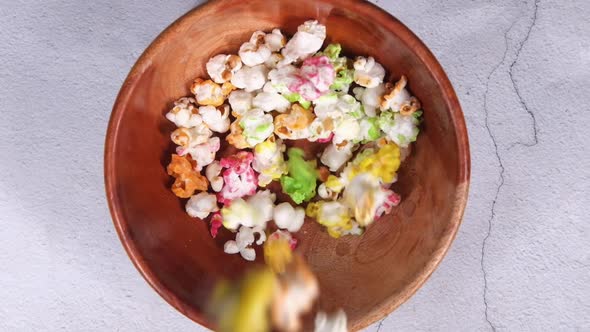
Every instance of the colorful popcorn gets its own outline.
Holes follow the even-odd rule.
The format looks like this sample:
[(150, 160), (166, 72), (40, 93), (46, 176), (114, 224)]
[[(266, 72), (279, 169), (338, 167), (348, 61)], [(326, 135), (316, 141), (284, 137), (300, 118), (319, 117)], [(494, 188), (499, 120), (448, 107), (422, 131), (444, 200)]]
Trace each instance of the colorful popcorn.
[(316, 195), (316, 182), (317, 178), (316, 161), (307, 161), (303, 158), (304, 154), (303, 150), (294, 148), (288, 150), (288, 175), (281, 177), (280, 181), (284, 192), (288, 194), (295, 203), (300, 204), (305, 201), (308, 201)]
[[(397, 81), (384, 81), (386, 74), (385, 68), (371, 56), (360, 56), (352, 59), (342, 54), (342, 45), (335, 43), (322, 47), (326, 38), (326, 27), (315, 20), (302, 23), (290, 40), (277, 28), (269, 32), (255, 31), (235, 54), (221, 54), (211, 57), (205, 66), (209, 78), (197, 78), (191, 86), (192, 96), (179, 98), (165, 117), (177, 126), (170, 138), (177, 146), (167, 171), (175, 180), (171, 190), (180, 198), (187, 198), (186, 211), (192, 217), (208, 220), (212, 238), (224, 229), (236, 233), (236, 238), (225, 243), (224, 251), (252, 261), (257, 257), (253, 245), (263, 243), (268, 232), (270, 237), (264, 248), (266, 262), (277, 275), (284, 275), (295, 263), (294, 247), (297, 242), (291, 234), (302, 230), (307, 216), (322, 225), (332, 237), (363, 234), (365, 228), (400, 204), (401, 198), (394, 190), (400, 163), (410, 155), (412, 142), (416, 141), (423, 112), (420, 101), (407, 90), (408, 78), (402, 75)], [(290, 288), (294, 285), (279, 277), (275, 282), (285, 288), (272, 301), (273, 326), (282, 328), (288, 331), (299, 327), (298, 317), (290, 312), (300, 312), (313, 293), (311, 285), (305, 296)], [(339, 331), (346, 328), (346, 317), (339, 313), (331, 317), (322, 313), (317, 316), (317, 328)], [(300, 303), (283, 302), (300, 299)]]

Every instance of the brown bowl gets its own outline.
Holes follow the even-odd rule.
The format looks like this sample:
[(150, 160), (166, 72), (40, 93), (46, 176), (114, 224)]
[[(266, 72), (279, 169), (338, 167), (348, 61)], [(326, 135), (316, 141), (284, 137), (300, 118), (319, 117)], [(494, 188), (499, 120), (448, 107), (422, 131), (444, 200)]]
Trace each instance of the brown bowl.
[(467, 132), (458, 100), (446, 75), (434, 56), (412, 32), (388, 13), (367, 2), (351, 0), (249, 0), (225, 0), (209, 2), (189, 12), (164, 31), (149, 47), (135, 64), (123, 85), (115, 104), (107, 132), (105, 155), (106, 192), (115, 227), (125, 248), (135, 265), (151, 286), (175, 308), (198, 323), (210, 328), (214, 325), (204, 314), (204, 307), (213, 283), (221, 277), (235, 277), (249, 265), (237, 255), (224, 255), (221, 239), (211, 239), (206, 223), (191, 218), (185, 213), (183, 203), (169, 189), (171, 181), (165, 170), (173, 148), (169, 136), (174, 127), (163, 117), (177, 98), (188, 95), (192, 79), (206, 76), (205, 65), (208, 58), (219, 53), (234, 53), (253, 31), (279, 27), (291, 35), (304, 20), (316, 19), (327, 26), (329, 40), (341, 43), (349, 54), (373, 56), (388, 69), (392, 80), (407, 75), (410, 89), (423, 103), (425, 121), (411, 156), (402, 166), (395, 188), (403, 197), (401, 205), (392, 213), (369, 227), (364, 235), (333, 239), (314, 222), (308, 221), (297, 236), (300, 241), (299, 249), (317, 274), (321, 289), (319, 307), (329, 311), (341, 306), (348, 315), (350, 329), (360, 329), (382, 318), (408, 299), (425, 281), (440, 262), (451, 244), (460, 224), (468, 193), (470, 162)]

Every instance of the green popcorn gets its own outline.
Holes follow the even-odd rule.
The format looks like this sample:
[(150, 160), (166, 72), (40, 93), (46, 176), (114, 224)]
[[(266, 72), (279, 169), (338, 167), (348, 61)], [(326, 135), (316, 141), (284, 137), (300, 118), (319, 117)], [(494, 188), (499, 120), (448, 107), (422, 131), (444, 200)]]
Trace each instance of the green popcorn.
[(283, 94), (283, 97), (292, 103), (298, 102), (303, 108), (307, 109), (311, 106), (311, 102), (304, 99), (303, 98), (300, 94), (295, 92), (296, 93), (293, 93)]
[[(420, 117), (421, 113), (417, 112), (411, 115), (402, 115), (399, 113), (394, 113), (390, 111), (381, 112), (378, 122), (380, 129), (384, 132), (387, 137), (401, 147), (407, 147), (410, 143), (415, 141), (419, 132), (418, 126), (420, 122)], [(420, 113), (416, 116), (414, 114), (416, 113)]]
[(300, 204), (305, 201), (309, 201), (315, 196), (316, 192), (317, 173), (315, 161), (306, 161), (304, 158), (304, 151), (297, 148), (292, 148), (287, 151), (288, 159), (287, 163), (288, 167), (288, 174), (281, 177), (280, 182), (282, 186), (283, 192), (289, 195), (295, 203)]

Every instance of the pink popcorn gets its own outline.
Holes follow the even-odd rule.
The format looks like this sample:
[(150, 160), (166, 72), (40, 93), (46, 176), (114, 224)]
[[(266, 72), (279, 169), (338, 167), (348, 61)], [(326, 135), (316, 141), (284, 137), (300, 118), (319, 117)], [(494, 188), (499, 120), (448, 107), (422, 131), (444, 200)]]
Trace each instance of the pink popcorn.
[(210, 222), (211, 223), (210, 232), (210, 233), (213, 239), (217, 236), (218, 232), (222, 225), (222, 218), (221, 213), (217, 212), (213, 214), (213, 215)]
[(391, 190), (388, 189), (384, 191), (387, 195), (385, 200), (381, 206), (377, 208), (375, 216), (375, 220), (385, 214), (391, 213), (391, 212), (393, 208), (394, 207), (398, 206), (401, 200), (401, 196)]
[(298, 75), (296, 76), (294, 80), (288, 87), (290, 91), (299, 93), (305, 100), (315, 100), (328, 91), (334, 80), (335, 76), (335, 71), (328, 57), (324, 56), (317, 56), (315, 57), (310, 57), (304, 61)]
[(310, 57), (304, 61), (300, 70), (300, 75), (304, 78), (310, 81), (319, 91), (323, 93), (328, 91), (333, 82), (335, 78), (335, 71), (328, 57), (324, 56), (320, 56), (318, 57)]
[(258, 177), (251, 165), (254, 158), (253, 154), (251, 152), (241, 151), (236, 154), (226, 158), (221, 159), (220, 163), (222, 167), (227, 169), (223, 172), (224, 186), (218, 196), (218, 201), (226, 205), (234, 199), (249, 195), (253, 195), (257, 190)]

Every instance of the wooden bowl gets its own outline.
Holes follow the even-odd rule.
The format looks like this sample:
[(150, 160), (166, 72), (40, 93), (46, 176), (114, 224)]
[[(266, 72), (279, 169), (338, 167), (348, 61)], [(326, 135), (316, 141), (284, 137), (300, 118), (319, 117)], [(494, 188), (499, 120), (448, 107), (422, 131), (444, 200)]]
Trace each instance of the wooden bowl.
[(411, 31), (388, 13), (367, 2), (351, 0), (249, 0), (226, 0), (209, 2), (189, 12), (164, 31), (148, 48), (133, 67), (122, 87), (113, 109), (106, 138), (105, 159), (106, 192), (115, 227), (126, 250), (134, 264), (151, 286), (167, 301), (185, 315), (208, 328), (214, 327), (203, 312), (213, 282), (223, 277), (235, 277), (254, 263), (247, 263), (237, 255), (224, 255), (221, 239), (211, 239), (206, 223), (189, 217), (184, 210), (184, 202), (173, 195), (169, 189), (172, 182), (165, 169), (174, 148), (169, 137), (174, 126), (163, 117), (176, 99), (190, 94), (189, 88), (194, 78), (206, 76), (205, 63), (210, 57), (219, 53), (234, 53), (254, 30), (269, 30), (278, 26), (292, 36), (299, 24), (309, 19), (316, 19), (327, 26), (329, 40), (341, 43), (348, 54), (374, 56), (390, 73), (389, 79), (398, 79), (403, 73), (408, 77), (410, 90), (422, 101), (425, 121), (411, 156), (402, 166), (395, 188), (403, 197), (402, 203), (394, 212), (371, 225), (364, 235), (333, 239), (315, 222), (307, 221), (301, 232), (296, 235), (300, 241), (299, 252), (303, 254), (319, 278), (321, 290), (319, 307), (328, 311), (342, 307), (348, 315), (350, 329), (360, 329), (384, 317), (406, 300), (421, 286), (441, 261), (452, 241), (460, 224), (468, 193), (470, 162), (467, 132), (459, 102), (449, 81), (435, 57)]

